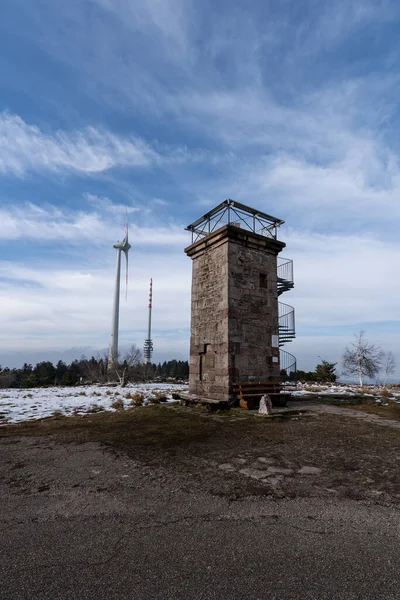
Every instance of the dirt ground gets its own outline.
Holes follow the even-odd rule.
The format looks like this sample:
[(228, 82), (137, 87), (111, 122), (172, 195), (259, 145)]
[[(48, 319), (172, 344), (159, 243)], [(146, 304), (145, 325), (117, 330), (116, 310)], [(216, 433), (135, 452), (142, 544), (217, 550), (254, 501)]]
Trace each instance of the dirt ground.
[(84, 444), (90, 442), (100, 443), (106, 451), (138, 461), (144, 466), (161, 468), (167, 477), (173, 478), (183, 488), (188, 487), (233, 500), (252, 496), (278, 498), (319, 498), (360, 500), (375, 504), (396, 505), (400, 504), (400, 430), (381, 426), (344, 415), (313, 411), (290, 419), (265, 419), (240, 411), (213, 414), (194, 408), (156, 406), (149, 408), (139, 408), (112, 413), (100, 413), (83, 417), (53, 418), (2, 428), (0, 434), (3, 456), (1, 479), (19, 495), (30, 494), (38, 489), (46, 492), (54, 483), (54, 473), (46, 474), (46, 466), (42, 463), (39, 480), (35, 467), (25, 454), (18, 440), (34, 437), (40, 444)]
[(332, 406), (329, 412), (312, 405), (310, 414), (288, 418), (261, 418), (241, 410), (218, 414), (177, 406), (161, 406), (92, 414), (82, 417), (61, 417), (0, 428), (0, 497), (1, 501), (0, 572), (0, 598), (6, 600), (150, 600), (240, 600), (244, 598), (278, 600), (398, 600), (400, 564), (399, 539), (399, 475), (400, 433), (399, 422), (371, 422), (376, 416)]

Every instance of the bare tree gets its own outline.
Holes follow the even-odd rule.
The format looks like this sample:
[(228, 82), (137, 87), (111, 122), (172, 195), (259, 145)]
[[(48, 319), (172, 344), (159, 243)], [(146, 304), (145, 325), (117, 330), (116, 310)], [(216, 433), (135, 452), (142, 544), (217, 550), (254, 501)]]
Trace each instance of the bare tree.
[(348, 375), (357, 375), (361, 386), (363, 385), (363, 378), (367, 377), (371, 378), (376, 377), (381, 370), (385, 354), (380, 347), (373, 344), (369, 344), (366, 339), (364, 330), (355, 335), (355, 339), (350, 348), (346, 346), (342, 359), (344, 373)]
[(108, 357), (107, 353), (103, 353), (102, 355), (98, 354), (94, 358), (93, 356), (89, 359), (84, 356), (81, 357), (80, 361), (80, 365), (85, 376), (89, 381), (94, 382), (105, 382), (107, 379)]
[(388, 377), (395, 372), (396, 364), (396, 360), (394, 355), (393, 352), (389, 351), (384, 356), (383, 362), (384, 382), (384, 387), (386, 387), (387, 383)]
[(125, 386), (127, 383), (131, 375), (134, 368), (141, 364), (143, 359), (141, 351), (134, 343), (123, 357), (118, 357), (113, 363), (112, 369), (116, 376), (121, 386)]

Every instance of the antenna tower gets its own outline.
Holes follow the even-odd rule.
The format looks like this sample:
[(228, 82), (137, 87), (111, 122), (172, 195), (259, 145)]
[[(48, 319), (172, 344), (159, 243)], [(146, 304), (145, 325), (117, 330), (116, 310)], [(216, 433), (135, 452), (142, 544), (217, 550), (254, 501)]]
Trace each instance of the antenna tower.
[(149, 308), (148, 321), (148, 327), (147, 338), (144, 344), (144, 362), (146, 365), (151, 363), (152, 356), (153, 350), (153, 343), (151, 339), (151, 328), (152, 306), (152, 279), (150, 279), (149, 301), (148, 310)]

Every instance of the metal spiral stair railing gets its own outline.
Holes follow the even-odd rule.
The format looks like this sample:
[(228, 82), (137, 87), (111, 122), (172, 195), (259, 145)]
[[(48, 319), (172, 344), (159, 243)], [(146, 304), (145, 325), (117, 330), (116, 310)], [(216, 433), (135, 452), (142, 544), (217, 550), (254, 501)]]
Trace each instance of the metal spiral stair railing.
[[(295, 311), (293, 307), (280, 301), (278, 304), (278, 327), (280, 354), (280, 359), (281, 379), (282, 383), (287, 382), (296, 383), (297, 364), (295, 356), (282, 349), (283, 345), (292, 341), (295, 337)], [(277, 286), (278, 296), (294, 288), (293, 267), (293, 260), (278, 257), (277, 272)]]
[(295, 337), (295, 309), (291, 306), (281, 302), (279, 302), (278, 305), (279, 313), (278, 322), (279, 342), (279, 346), (281, 346), (288, 342), (291, 342)]
[(297, 379), (297, 362), (295, 356), (288, 352), (280, 349), (280, 368), (281, 380), (282, 382), (295, 383)]
[(285, 259), (278, 256), (277, 275), (277, 280), (278, 296), (294, 287), (293, 272), (293, 261), (290, 259)]

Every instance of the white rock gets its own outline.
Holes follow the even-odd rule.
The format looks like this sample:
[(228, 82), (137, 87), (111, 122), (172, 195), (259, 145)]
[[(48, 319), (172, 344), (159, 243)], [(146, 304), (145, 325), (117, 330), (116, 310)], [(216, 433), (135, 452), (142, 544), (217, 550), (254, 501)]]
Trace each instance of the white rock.
[(319, 475), (321, 473), (321, 469), (316, 467), (310, 466), (302, 466), (298, 471), (299, 474), (315, 475)]
[(260, 415), (268, 415), (272, 414), (272, 404), (271, 400), (269, 396), (265, 394), (261, 397), (258, 413)]
[(228, 463), (224, 463), (219, 465), (219, 469), (228, 472), (230, 472), (235, 470), (235, 468), (232, 464)]

